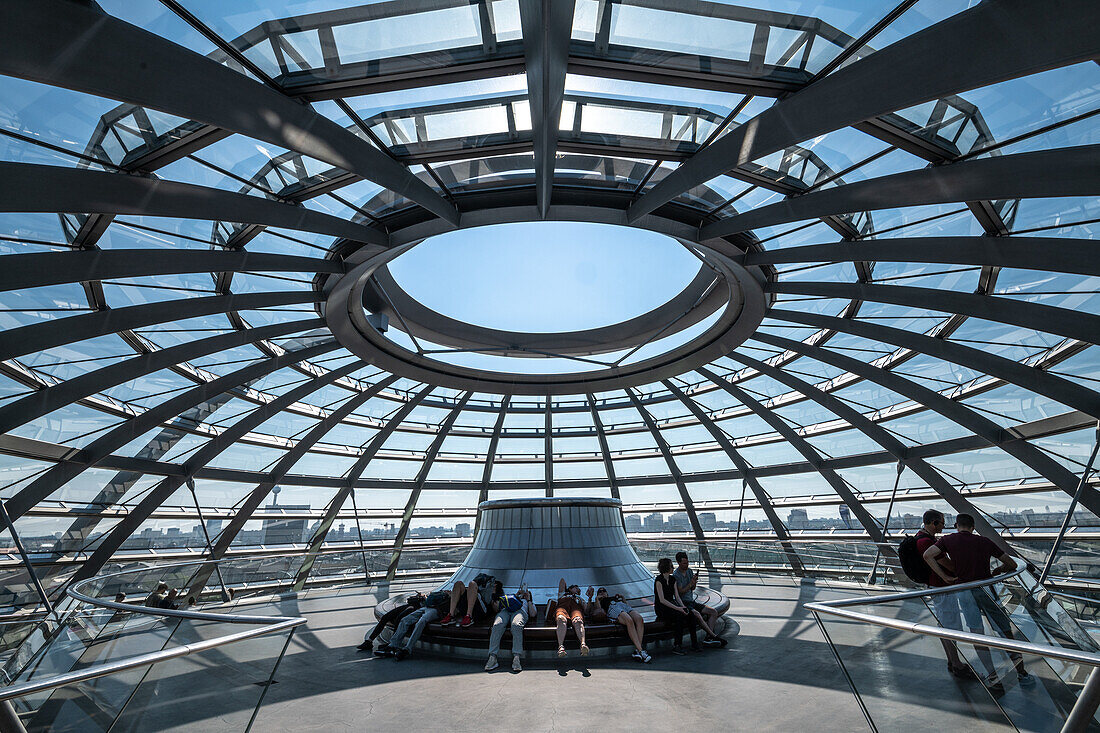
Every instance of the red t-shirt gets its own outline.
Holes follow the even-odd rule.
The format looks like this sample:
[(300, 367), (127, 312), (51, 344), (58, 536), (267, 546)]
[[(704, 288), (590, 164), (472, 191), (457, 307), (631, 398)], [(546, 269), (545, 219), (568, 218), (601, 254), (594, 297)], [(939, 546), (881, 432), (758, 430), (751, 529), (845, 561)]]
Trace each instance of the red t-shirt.
[[(922, 558), (925, 551), (936, 543), (935, 537), (929, 534), (924, 529), (920, 529), (915, 536), (917, 549)], [(929, 567), (929, 586), (934, 587), (944, 587), (946, 584), (944, 580)]]
[(961, 583), (988, 579), (992, 577), (990, 566), (990, 559), (1004, 554), (1002, 550), (989, 539), (970, 532), (959, 531), (942, 537), (935, 544), (951, 558), (955, 565), (955, 574)]

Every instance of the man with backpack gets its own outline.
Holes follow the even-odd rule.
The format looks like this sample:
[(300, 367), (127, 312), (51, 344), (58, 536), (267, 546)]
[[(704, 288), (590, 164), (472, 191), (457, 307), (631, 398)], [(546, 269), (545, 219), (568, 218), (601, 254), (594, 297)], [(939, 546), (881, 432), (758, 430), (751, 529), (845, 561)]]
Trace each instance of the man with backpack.
[[(914, 582), (936, 588), (946, 587), (947, 583), (930, 569), (924, 558), (924, 553), (937, 542), (936, 537), (945, 527), (945, 515), (937, 510), (931, 509), (924, 512), (922, 519), (922, 527), (913, 538), (906, 538), (899, 546), (898, 553), (904, 572)], [(935, 616), (943, 627), (961, 630), (961, 617), (957, 593), (943, 593), (931, 596)], [(953, 676), (963, 679), (976, 679), (975, 672), (960, 658), (956, 643), (947, 639), (940, 639), (948, 660), (948, 670)]]
[[(975, 533), (974, 519), (970, 514), (960, 513), (956, 519), (956, 532), (941, 538), (924, 552), (924, 558), (931, 569), (947, 585), (988, 580), (998, 575), (1013, 571), (1017, 566), (1016, 561), (989, 539)], [(962, 619), (972, 633), (984, 634), (983, 615), (1005, 638), (1014, 639), (1010, 617), (990, 593), (990, 587), (980, 587), (947, 595), (956, 596), (961, 617), (953, 627), (962, 630)], [(996, 695), (1003, 694), (1004, 689), (995, 668), (989, 647), (974, 645), (978, 657), (987, 671), (985, 682), (988, 689)], [(1007, 652), (1021, 685), (1035, 685), (1035, 678), (1026, 670), (1022, 656), (1015, 652)], [(1001, 565), (991, 573), (990, 559), (997, 559)]]

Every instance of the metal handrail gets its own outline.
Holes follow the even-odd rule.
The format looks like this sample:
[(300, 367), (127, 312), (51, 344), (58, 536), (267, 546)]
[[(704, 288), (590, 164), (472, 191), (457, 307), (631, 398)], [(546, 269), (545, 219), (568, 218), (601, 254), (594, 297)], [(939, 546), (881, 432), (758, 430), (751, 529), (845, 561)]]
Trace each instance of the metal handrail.
[(1072, 662), (1093, 667), (1062, 729), (1063, 733), (1075, 733), (1085, 730), (1100, 704), (1100, 654), (956, 630), (905, 621), (847, 610), (848, 606), (877, 605), (914, 598), (922, 598), (985, 587), (1019, 576), (1027, 569), (1021, 567), (1011, 572), (987, 579), (938, 588), (933, 588), (874, 596), (807, 603), (803, 606), (815, 615), (822, 613), (878, 626), (980, 646)]
[[(82, 593), (80, 589), (93, 582), (122, 575), (195, 565), (204, 565), (213, 561), (207, 560), (195, 562), (122, 571), (84, 580), (67, 589), (67, 594), (77, 601), (99, 607), (141, 615), (210, 621), (234, 624), (262, 624), (259, 628), (243, 631), (228, 635), (105, 663), (41, 680), (0, 688), (0, 702), (30, 694), (161, 662), (256, 637), (295, 628), (307, 622), (305, 617), (257, 616), (240, 614), (223, 614), (195, 611), (153, 608), (95, 598)], [(212, 562), (230, 562), (226, 559)]]

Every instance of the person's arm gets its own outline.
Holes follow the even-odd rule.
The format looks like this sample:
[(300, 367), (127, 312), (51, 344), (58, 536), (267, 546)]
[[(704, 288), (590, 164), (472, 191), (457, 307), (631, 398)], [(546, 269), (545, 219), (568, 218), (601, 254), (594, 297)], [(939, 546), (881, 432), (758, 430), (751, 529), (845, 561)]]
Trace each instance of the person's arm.
[(680, 596), (678, 586), (674, 584), (673, 595), (674, 593), (675, 601), (676, 605), (674, 607), (682, 613), (686, 615), (688, 611)]
[(923, 554), (923, 558), (933, 572), (934, 572), (948, 584), (952, 584), (957, 582), (958, 578), (947, 573), (937, 560), (943, 553), (942, 549), (935, 545), (931, 545)]
[(993, 575), (999, 575), (1009, 573), (1016, 569), (1018, 566), (1016, 561), (1006, 553), (1004, 553), (995, 557), (1001, 563), (999, 567), (993, 571)]

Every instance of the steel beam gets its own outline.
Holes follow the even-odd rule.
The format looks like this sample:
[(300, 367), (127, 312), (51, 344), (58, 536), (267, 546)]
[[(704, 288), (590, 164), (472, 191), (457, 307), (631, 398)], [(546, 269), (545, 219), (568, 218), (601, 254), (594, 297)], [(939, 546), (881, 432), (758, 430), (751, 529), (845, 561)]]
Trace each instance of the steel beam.
[(908, 449), (893, 434), (838, 398), (781, 369), (735, 351), (728, 356), (770, 377), (803, 395), (850, 424), (889, 453), (894, 460), (903, 463), (959, 513), (968, 513), (975, 517), (975, 523), (983, 536), (987, 536), (1007, 552), (1014, 553), (979, 510), (975, 507), (931, 465), (921, 457), (914, 455), (915, 451)]
[(805, 312), (774, 309), (768, 312), (769, 318), (843, 332), (932, 356), (950, 363), (961, 365), (1044, 396), (1095, 417), (1100, 417), (1100, 393), (1052, 373), (982, 350), (945, 339), (856, 319), (848, 319)]
[[(497, 449), (504, 422), (506, 418), (507, 409), (511, 399), (511, 395), (502, 395), (500, 409), (494, 424), (493, 432), (490, 440), (483, 469), (479, 493), (478, 504), (488, 500), (488, 495), (491, 477)], [(475, 521), (474, 537), (476, 537), (480, 515)]]
[(160, 323), (228, 312), (234, 310), (245, 310), (313, 302), (323, 299), (323, 295), (311, 289), (306, 290), (209, 296), (177, 299), (75, 315), (11, 329), (0, 333), (0, 362), (59, 346), (122, 331), (145, 327)]
[(549, 210), (554, 174), (558, 129), (568, 63), (570, 38), (574, 11), (574, 0), (519, 0), (520, 17), (524, 43), (531, 122), (533, 127), (537, 205), (544, 218)]
[(1093, 0), (1067, 0), (1057, 3), (1038, 3), (1031, 0), (1001, 0), (980, 4), (900, 40), (805, 87), (719, 139), (670, 174), (630, 207), (628, 217), (634, 221), (692, 188), (742, 164), (831, 131), (944, 96), (1100, 57), (1100, 41), (1093, 29), (1097, 11)]
[(841, 214), (909, 206), (994, 199), (1008, 199), (1093, 196), (1100, 190), (1100, 145), (1086, 145), (1010, 155), (971, 159), (956, 163), (894, 174), (819, 190), (751, 210), (701, 227), (699, 239), (704, 240), (731, 235), (753, 229)]
[(0, 73), (160, 110), (290, 149), (363, 177), (401, 195), (453, 224), (458, 224), (458, 211), (408, 170), (365, 141), (314, 110), (223, 65), (154, 34), (103, 13), (96, 5), (53, 0), (11, 0), (0, 5)]
[(395, 577), (403, 547), (411, 527), (411, 523), (416, 506), (435, 458), (442, 444), (473, 393), (467, 390), (441, 424), (436, 436), (426, 452), (425, 458), (419, 470), (402, 516), (401, 523), (395, 538), (392, 552), (385, 579), (391, 582)]
[(849, 508), (874, 542), (880, 544), (885, 540), (884, 529), (856, 498), (849, 487), (834, 469), (825, 464), (825, 460), (813, 445), (799, 434), (784, 420), (776, 413), (766, 408), (741, 387), (706, 369), (701, 367), (699, 373), (716, 384), (722, 389), (746, 406), (786, 440), (815, 468)]
[(667, 442), (661, 434), (652, 416), (639, 401), (632, 388), (627, 388), (626, 392), (635, 408), (643, 419), (663, 457), (676, 486), (698, 546), (701, 560), (713, 578), (718, 576), (718, 571), (714, 565), (706, 542), (706, 538), (693, 503), (681, 473), (675, 461)]
[(752, 251), (735, 259), (747, 266), (772, 264), (823, 262), (880, 261), (992, 266), (1089, 275), (1100, 275), (1100, 261), (1095, 240), (1045, 237), (958, 237), (952, 236), (870, 240), (799, 246), (772, 250)]
[[(0, 161), (0, 212), (56, 212), (171, 217), (273, 226), (385, 246), (389, 238), (378, 230), (303, 207), (220, 189), (147, 177), (82, 169)], [(0, 2), (0, 15), (7, 4)]]
[(797, 573), (803, 572), (803, 565), (790, 541), (790, 535), (774, 507), (769, 496), (752, 472), (752, 468), (721, 429), (709, 418), (696, 402), (687, 397), (683, 392), (670, 381), (666, 380), (662, 382), (692, 413), (710, 434), (741, 472), (744, 480), (751, 489), (759, 506), (764, 512), (783, 549), (793, 570)]
[[(1058, 462), (1025, 440), (1012, 435), (991, 420), (968, 407), (906, 378), (863, 361), (824, 348), (761, 332), (753, 336), (758, 341), (803, 355), (851, 373), (892, 390), (922, 405), (975, 434), (991, 445), (1000, 448), (1068, 494), (1073, 496), (1078, 482), (1076, 476)], [(1095, 514), (1100, 514), (1100, 495), (1087, 495), (1081, 502)]]
[(346, 269), (340, 260), (243, 251), (154, 249), (112, 249), (6, 255), (0, 273), (0, 291), (6, 291), (85, 281), (210, 272), (286, 272), (343, 273)]
[[(200, 448), (184, 465), (185, 475), (166, 477), (148, 492), (138, 504), (101, 540), (92, 554), (76, 573), (70, 583), (94, 576), (122, 545), (153, 513), (166, 500), (193, 475), (197, 469), (206, 465), (246, 434), (294, 403), (365, 366), (363, 362), (356, 360), (289, 390), (272, 401), (250, 412)], [(286, 464), (292, 465), (291, 456), (296, 460), (313, 444), (302, 440), (282, 458), (273, 473)], [(252, 512), (246, 510), (250, 496), (219, 537), (219, 545), (223, 542), (227, 531), (243, 516), (245, 520)], [(315, 427), (311, 432), (314, 442), (323, 434)]]
[(600, 447), (601, 455), (608, 478), (612, 498), (619, 499), (620, 493), (613, 462), (610, 456), (610, 451), (603, 423), (595, 404), (594, 394), (588, 393), (586, 397)]
[(1100, 316), (1058, 307), (1008, 298), (909, 286), (855, 283), (785, 282), (768, 282), (764, 289), (770, 293), (815, 296), (893, 304), (924, 310), (930, 309), (1013, 325), (1090, 343), (1100, 343)]
[(115, 427), (77, 452), (76, 460), (60, 463), (50, 468), (8, 500), (7, 506), (14, 521), (66, 483), (131, 441), (175, 416), (218, 395), (285, 367), (338, 349), (341, 345), (332, 338), (317, 344), (263, 360), (174, 396)]
[[(281, 459), (272, 472), (270, 478), (255, 489), (253, 494), (260, 494), (258, 501), (246, 499), (243, 505), (253, 507), (252, 511), (238, 524), (242, 528), (269, 492), (289, 471), (297, 460), (331, 430), (367, 401), (399, 379), (398, 375), (389, 375), (347, 401), (310, 430), (299, 442), (291, 453), (295, 454), (292, 459), (290, 454)], [(353, 489), (350, 485), (339, 490), (334, 496), (308, 544), (303, 562), (299, 569), (293, 589), (302, 589), (334, 520)], [(236, 529), (234, 536), (240, 531)]]
[(217, 353), (261, 340), (275, 338), (324, 326), (324, 319), (314, 318), (230, 332), (139, 355), (97, 370), (84, 372), (63, 382), (44, 388), (0, 407), (0, 433), (4, 433), (64, 406), (119, 385), (203, 356)]

